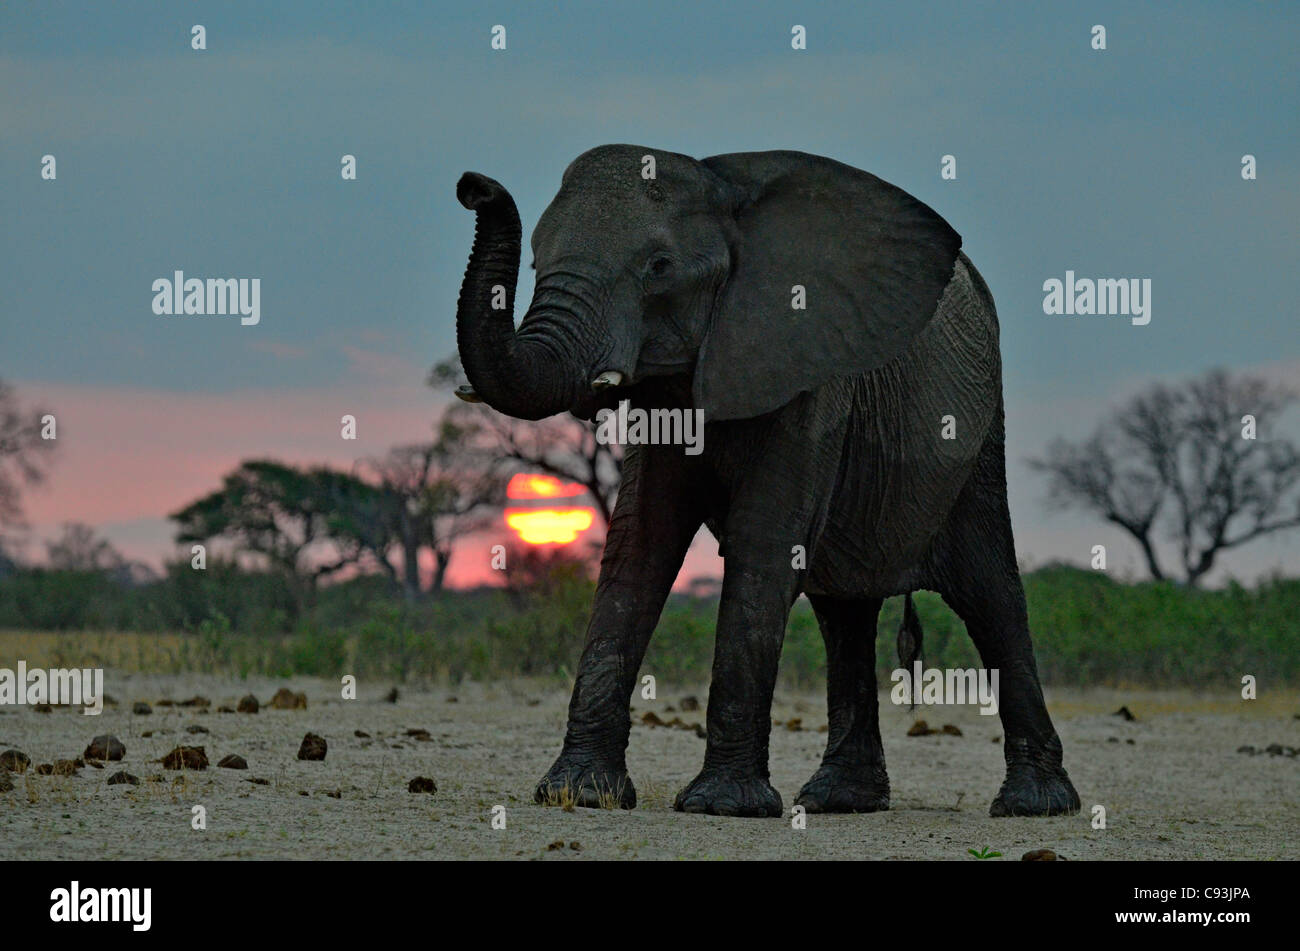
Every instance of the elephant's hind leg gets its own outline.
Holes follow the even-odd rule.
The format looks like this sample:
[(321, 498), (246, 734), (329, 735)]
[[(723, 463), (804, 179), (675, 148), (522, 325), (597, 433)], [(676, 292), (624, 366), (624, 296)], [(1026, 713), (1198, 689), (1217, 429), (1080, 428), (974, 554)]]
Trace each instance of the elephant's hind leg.
[(965, 624), (987, 670), (998, 670), (998, 711), (1004, 730), (1005, 780), (990, 808), (991, 816), (1026, 816), (1077, 813), (1081, 802), (1062, 764), (1062, 746), (1047, 712), (1034, 657), (1022, 584), (1017, 565), (1003, 478), (1002, 444), (1000, 440), (987, 444), (972, 479), (963, 490), (949, 524), (935, 547), (935, 574), (940, 593)]
[(849, 600), (809, 594), (825, 642), (827, 657), (829, 737), (822, 764), (800, 791), (795, 803), (811, 813), (859, 813), (886, 810), (889, 805), (889, 786), (880, 734), (875, 663), (876, 623), (882, 599)]

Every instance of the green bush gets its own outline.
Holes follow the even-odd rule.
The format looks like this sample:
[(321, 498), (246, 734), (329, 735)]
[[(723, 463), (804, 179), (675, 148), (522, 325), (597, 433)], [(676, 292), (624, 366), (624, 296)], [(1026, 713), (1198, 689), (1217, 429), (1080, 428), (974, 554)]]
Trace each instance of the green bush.
[[(521, 588), (450, 592), (414, 603), (404, 600), (383, 577), (360, 577), (321, 588), (308, 611), (298, 614), (293, 587), (282, 578), (216, 562), (205, 573), (175, 565), (162, 580), (136, 587), (120, 585), (98, 573), (22, 570), (0, 581), (0, 629), (68, 631), (130, 631), (140, 634), (184, 632), (174, 663), (185, 669), (283, 676), (302, 674), (334, 678), (346, 673), (395, 680), (486, 680), (518, 675), (570, 679), (580, 658), (595, 585), (578, 566), (563, 565)], [(1055, 565), (1023, 576), (1037, 659), (1044, 682), (1063, 685), (1140, 684), (1155, 686), (1222, 684), (1252, 673), (1264, 683), (1300, 685), (1300, 579), (1276, 579), (1250, 589), (1234, 584), (1219, 590), (1188, 590), (1169, 583), (1120, 584), (1097, 572)], [(642, 668), (667, 682), (703, 684), (710, 678), (718, 601), (673, 595), (666, 604)], [(923, 662), (934, 667), (978, 667), (978, 656), (963, 626), (937, 595), (919, 591), (914, 597), (924, 634)], [(825, 654), (816, 620), (806, 600), (799, 600), (790, 614), (781, 661), (781, 682), (789, 687), (818, 688), (825, 680)], [(893, 598), (881, 610), (876, 641), (877, 673), (883, 685), (898, 665), (895, 644), (902, 599)]]

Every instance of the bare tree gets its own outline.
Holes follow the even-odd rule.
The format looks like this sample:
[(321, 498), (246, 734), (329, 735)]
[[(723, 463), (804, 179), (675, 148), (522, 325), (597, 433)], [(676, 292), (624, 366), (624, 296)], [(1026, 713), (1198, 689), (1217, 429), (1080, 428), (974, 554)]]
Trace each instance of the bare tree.
[(47, 557), (50, 567), (56, 570), (98, 572), (112, 572), (124, 566), (126, 561), (107, 539), (99, 537), (93, 528), (83, 523), (65, 523), (58, 539), (46, 543)]
[[(428, 547), (434, 556), (434, 572), (430, 591), (440, 592), (455, 546), (462, 537), (489, 527), (504, 498), (504, 478), (494, 468), (492, 458), (475, 446), (477, 430), (464, 428), (448, 415), (437, 426), (437, 439), (428, 443), (395, 447), (382, 458), (365, 461), (360, 468), (373, 478), (385, 496), (384, 516), (402, 554), (402, 576), (400, 582), (408, 598), (413, 599), (420, 595), (419, 552)], [(391, 564), (384, 565), (393, 574)]]
[[(622, 448), (616, 445), (603, 444), (596, 439), (594, 424), (566, 414), (535, 422), (515, 419), (496, 412), (482, 404), (458, 404), (448, 408), (447, 415), (468, 432), (472, 431), (477, 446), (492, 457), (499, 466), (516, 471), (542, 472), (585, 487), (605, 527), (609, 524), (622, 474)], [(428, 382), (431, 387), (450, 391), (466, 381), (458, 359), (454, 356), (432, 368)]]
[(1042, 459), (1029, 459), (1029, 465), (1049, 476), (1049, 502), (1089, 510), (1127, 532), (1138, 542), (1154, 579), (1167, 578), (1156, 545), (1158, 534), (1171, 543), (1177, 554), (1182, 582), (1194, 587), (1225, 552), (1271, 533), (1300, 526), (1300, 453), (1291, 441), (1273, 434), (1277, 418), (1297, 399), (1294, 391), (1258, 378), (1215, 370), (1183, 384), (1150, 386), (1106, 419), (1088, 439), (1078, 444), (1055, 439)]
[(106, 539), (99, 536), (94, 528), (85, 523), (64, 523), (60, 537), (46, 543), (47, 558), (50, 568), (55, 570), (102, 573), (120, 584), (130, 586), (142, 584), (156, 579), (157, 574), (148, 564), (126, 558)]
[(42, 418), (46, 413), (39, 409), (25, 409), (20, 405), (13, 387), (0, 380), (0, 527), (22, 525), (21, 487), (38, 484), (46, 476), (55, 441), (42, 438)]

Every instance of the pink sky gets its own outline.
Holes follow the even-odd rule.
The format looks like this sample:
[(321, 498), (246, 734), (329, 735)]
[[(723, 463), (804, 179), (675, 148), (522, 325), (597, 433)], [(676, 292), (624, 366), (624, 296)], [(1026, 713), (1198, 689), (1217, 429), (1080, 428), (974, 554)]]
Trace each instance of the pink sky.
[[(25, 513), (33, 531), (24, 556), (37, 561), (43, 556), (43, 541), (56, 535), (62, 523), (77, 521), (93, 525), (127, 557), (157, 566), (173, 549), (174, 525), (165, 516), (220, 486), (220, 478), (248, 458), (267, 457), (295, 464), (328, 464), (342, 469), (397, 445), (426, 439), (440, 405), (428, 388), (401, 385), (250, 390), (220, 394), (182, 393), (121, 386), (88, 386), (20, 381), (15, 385), (24, 405), (39, 405), (54, 412), (58, 422), (57, 458), (46, 484), (25, 493)], [(510, 537), (503, 524), (501, 532), (468, 537), (458, 547), (448, 572), (448, 583), (456, 587), (495, 583), (501, 577), (490, 568), (491, 546)], [(699, 574), (721, 575), (716, 542), (704, 531), (687, 559), (680, 584)], [(340, 419), (345, 413), (357, 417), (357, 440), (342, 440)], [(413, 379), (409, 373), (393, 373), (391, 379)], [(595, 527), (579, 541), (600, 533)]]
[[(173, 549), (174, 526), (165, 516), (218, 487), (222, 476), (248, 458), (268, 457), (296, 464), (329, 464), (343, 469), (392, 447), (426, 440), (443, 403), (424, 383), (420, 366), (404, 357), (357, 350), (340, 361), (340, 379), (313, 388), (247, 389), (225, 393), (190, 393), (136, 386), (79, 385), (13, 380), (22, 404), (48, 408), (58, 417), (58, 457), (47, 484), (25, 493), (25, 511), (33, 530), (20, 556), (39, 561), (44, 555), (43, 541), (56, 535), (63, 522), (82, 521), (94, 526), (128, 557), (157, 566)], [(1147, 574), (1132, 539), (1088, 514), (1045, 507), (1043, 480), (1027, 470), (1024, 460), (1057, 435), (1080, 439), (1094, 424), (1105, 405), (1064, 388), (1047, 391), (1022, 390), (1008, 406), (1008, 474), (1013, 523), (1021, 562), (1032, 567), (1054, 559), (1086, 565), (1093, 544), (1107, 545), (1117, 577), (1140, 579)], [(1300, 531), (1275, 535), (1230, 553), (1209, 579), (1216, 585), (1233, 576), (1246, 582), (1276, 572), (1294, 574), (1300, 542)], [(508, 537), (503, 524), (500, 535), (465, 539), (454, 556), (447, 581), (456, 587), (492, 583), (499, 577), (490, 567), (490, 546)], [(702, 529), (678, 578), (679, 587), (698, 575), (721, 576), (716, 540)], [(1280, 382), (1294, 381), (1300, 368), (1292, 360), (1251, 369)], [(347, 442), (340, 437), (342, 415), (356, 416), (358, 439)], [(1110, 396), (1113, 401), (1150, 381), (1136, 379)]]

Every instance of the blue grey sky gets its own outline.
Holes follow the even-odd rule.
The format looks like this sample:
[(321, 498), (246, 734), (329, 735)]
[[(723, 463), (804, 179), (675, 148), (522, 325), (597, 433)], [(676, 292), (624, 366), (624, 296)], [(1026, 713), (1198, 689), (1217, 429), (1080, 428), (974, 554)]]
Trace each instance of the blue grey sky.
[[(167, 549), (166, 513), (211, 486), (237, 458), (268, 453), (341, 462), (423, 437), (439, 401), (422, 383), (427, 365), (454, 351), (453, 308), (474, 224), (452, 193), (464, 169), (486, 172), (510, 188), (530, 231), (572, 157), (599, 143), (628, 142), (697, 155), (781, 147), (819, 153), (868, 170), (924, 199), (954, 225), (994, 293), (1002, 323), (1013, 512), (1022, 556), (1081, 560), (1097, 541), (1133, 547), (1089, 519), (1045, 511), (1042, 482), (1019, 463), (1055, 435), (1082, 435), (1117, 400), (1152, 379), (1176, 379), (1219, 365), (1300, 380), (1294, 284), (1300, 200), (1297, 67), (1300, 11), (1294, 4), (1214, 3), (693, 3), (8, 3), (0, 11), (0, 376), (61, 412), (68, 433), (56, 478), (28, 506), (38, 536), (66, 517), (86, 518), (142, 558)], [(182, 268), (190, 276), (261, 277), (261, 323), (156, 317), (150, 309), (152, 281)], [(1152, 322), (1044, 316), (1042, 282), (1071, 269), (1081, 276), (1151, 278)], [(1295, 563), (1300, 541), (1281, 539), (1241, 551), (1228, 566), (1243, 576)], [(360, 443), (339, 444), (337, 417), (361, 412)], [(89, 489), (88, 473), (128, 478), (140, 491)], [(357, 156), (358, 181), (340, 179), (342, 154)], [(1241, 156), (1257, 156), (1258, 181), (1241, 180)], [(58, 180), (41, 180), (40, 157), (57, 156)], [(206, 26), (207, 50), (190, 49), (191, 25)], [(791, 25), (805, 26), (808, 50), (791, 50)], [(507, 27), (507, 50), (490, 49), (492, 25)], [(940, 179), (942, 155), (956, 156), (957, 180)], [(1107, 28), (1106, 51), (1089, 46), (1094, 23)]]

